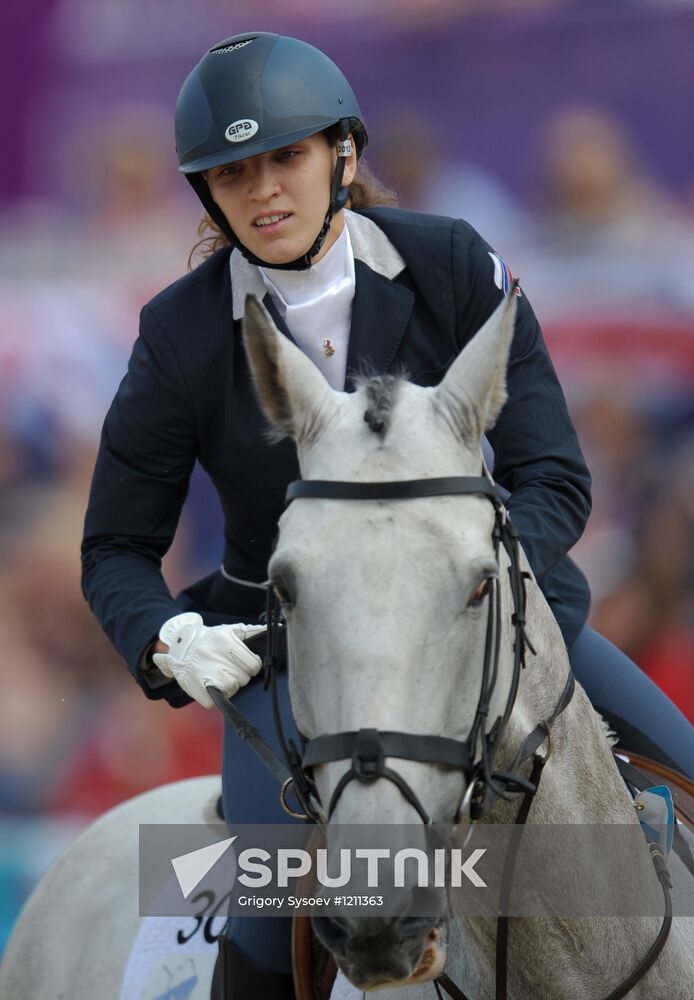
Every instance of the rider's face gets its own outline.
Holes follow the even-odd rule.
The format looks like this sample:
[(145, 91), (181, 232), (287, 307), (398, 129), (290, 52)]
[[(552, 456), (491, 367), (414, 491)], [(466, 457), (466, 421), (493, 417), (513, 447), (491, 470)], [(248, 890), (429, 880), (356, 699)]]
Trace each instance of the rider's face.
[[(288, 263), (305, 254), (321, 230), (329, 203), (331, 181), (336, 159), (336, 150), (328, 144), (322, 134), (316, 134), (286, 147), (209, 170), (207, 180), (211, 192), (240, 242), (259, 258), (271, 264)], [(344, 216), (340, 211), (333, 219), (326, 239), (314, 262), (322, 258), (338, 237), (344, 225)], [(356, 156), (355, 152), (346, 160), (343, 183), (348, 186), (356, 172)]]

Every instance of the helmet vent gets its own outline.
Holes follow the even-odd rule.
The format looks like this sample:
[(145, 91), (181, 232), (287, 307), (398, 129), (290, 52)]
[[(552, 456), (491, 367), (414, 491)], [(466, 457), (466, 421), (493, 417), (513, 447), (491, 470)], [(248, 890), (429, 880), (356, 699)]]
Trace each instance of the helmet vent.
[(209, 51), (213, 54), (227, 54), (239, 50), (239, 49), (248, 45), (255, 41), (255, 38), (250, 38), (235, 43), (235, 44), (212, 49)]

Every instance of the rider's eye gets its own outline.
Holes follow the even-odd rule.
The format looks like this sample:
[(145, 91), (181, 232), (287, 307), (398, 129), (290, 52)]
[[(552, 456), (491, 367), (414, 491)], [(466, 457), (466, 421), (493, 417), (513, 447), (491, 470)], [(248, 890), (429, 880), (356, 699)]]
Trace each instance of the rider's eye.
[(480, 606), (485, 598), (490, 592), (493, 578), (487, 577), (480, 583), (473, 593), (468, 603), (468, 607), (476, 608)]

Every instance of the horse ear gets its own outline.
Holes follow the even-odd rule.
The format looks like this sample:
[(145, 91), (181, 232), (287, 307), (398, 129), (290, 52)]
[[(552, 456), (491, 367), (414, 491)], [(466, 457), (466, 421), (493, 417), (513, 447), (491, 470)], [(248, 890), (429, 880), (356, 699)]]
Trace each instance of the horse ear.
[(436, 405), (444, 408), (465, 435), (474, 434), (475, 438), (493, 427), (507, 398), (506, 383), (506, 372), (515, 323), (518, 281), (514, 280), (509, 292), (486, 322), (465, 347), (451, 367), (436, 391)]
[(280, 436), (290, 435), (299, 443), (309, 434), (314, 435), (323, 423), (317, 418), (326, 411), (326, 405), (333, 392), (320, 372), (307, 356), (279, 331), (265, 308), (255, 296), (247, 295), (245, 302), (245, 312), (243, 322), (243, 339), (257, 396), (262, 410)]

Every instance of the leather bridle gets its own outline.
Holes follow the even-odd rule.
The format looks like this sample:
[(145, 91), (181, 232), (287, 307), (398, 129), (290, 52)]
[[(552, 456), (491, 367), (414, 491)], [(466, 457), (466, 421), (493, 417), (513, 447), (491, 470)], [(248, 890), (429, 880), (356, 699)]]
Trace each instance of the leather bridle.
[[(311, 770), (321, 764), (349, 759), (350, 765), (337, 783), (327, 809), (328, 822), (345, 788), (353, 781), (368, 785), (382, 778), (393, 782), (427, 826), (432, 821), (412, 787), (396, 770), (386, 765), (386, 758), (405, 759), (457, 769), (465, 775), (465, 790), (452, 821), (457, 824), (466, 812), (471, 823), (486, 816), (499, 797), (508, 801), (512, 794), (523, 795), (503, 872), (496, 945), (496, 1000), (507, 998), (508, 907), (520, 837), (551, 750), (551, 728), (572, 699), (575, 687), (572, 670), (551, 713), (528, 734), (507, 771), (496, 768), (496, 756), (514, 709), (527, 650), (536, 653), (525, 631), (526, 582), (530, 575), (521, 570), (519, 537), (488, 475), (476, 477), (453, 477), (371, 483), (312, 480), (293, 481), (285, 494), (287, 505), (298, 499), (388, 501), (459, 495), (484, 497), (492, 503), (495, 517), (492, 538), (497, 562), (502, 548), (506, 551), (513, 608), (511, 619), (514, 635), (511, 683), (503, 712), (487, 727), (490, 704), (498, 679), (502, 625), (499, 578), (492, 578), (486, 594), (488, 611), (480, 693), (470, 732), (464, 741), (438, 736), (366, 729), (320, 736), (304, 742), (302, 754), (292, 740), (287, 741), (282, 722), (276, 678), (280, 663), (279, 649), (284, 625), (280, 601), (269, 583), (267, 587), (267, 639), (264, 663), (266, 685), (271, 689), (275, 725), (287, 768), (276, 758), (257, 731), (217, 688), (209, 688), (211, 695), (236, 730), (251, 745), (282, 784), (280, 796), (283, 808), (292, 815), (323, 827), (325, 812)], [(672, 923), (671, 884), (663, 857), (650, 851), (666, 899), (666, 913), (659, 935), (640, 965), (606, 1000), (621, 1000), (653, 964), (664, 946)], [(434, 983), (438, 996), (442, 987), (452, 1000), (469, 1000), (463, 992), (444, 974)], [(291, 786), (303, 810), (303, 814), (289, 806), (286, 795)], [(517, 770), (532, 759), (531, 775), (526, 779)], [(545, 743), (545, 753), (537, 753)]]
[[(548, 738), (554, 721), (570, 701), (575, 686), (571, 675), (549, 719), (541, 721), (522, 745), (509, 772), (496, 768), (496, 757), (514, 706), (527, 651), (535, 652), (525, 632), (526, 578), (520, 567), (518, 536), (497, 494), (492, 480), (485, 476), (457, 477), (374, 483), (303, 480), (290, 483), (286, 496), (287, 504), (300, 499), (318, 499), (364, 501), (387, 501), (458, 495), (479, 496), (492, 502), (495, 518), (492, 537), (497, 561), (502, 546), (509, 557), (509, 574), (513, 605), (514, 652), (511, 685), (503, 713), (486, 729), (491, 700), (497, 683), (501, 643), (500, 583), (497, 576), (490, 580), (484, 657), (480, 693), (470, 732), (464, 741), (438, 736), (366, 729), (320, 736), (306, 742), (301, 755), (295, 745), (285, 743), (278, 712), (275, 716), (294, 790), (308, 818), (318, 824), (330, 819), (345, 788), (350, 782), (371, 783), (383, 777), (395, 784), (426, 825), (432, 821), (412, 788), (394, 769), (385, 765), (386, 758), (406, 759), (458, 769), (465, 775), (465, 792), (452, 820), (458, 822), (464, 807), (473, 821), (487, 814), (497, 798), (507, 798), (509, 793), (535, 792), (534, 784), (517, 771)], [(349, 760), (351, 764), (338, 783), (326, 810), (322, 809), (311, 771), (315, 766), (339, 760)], [(267, 666), (271, 678), (278, 666), (274, 657), (282, 612), (274, 592), (269, 595), (268, 619), (269, 647)]]

